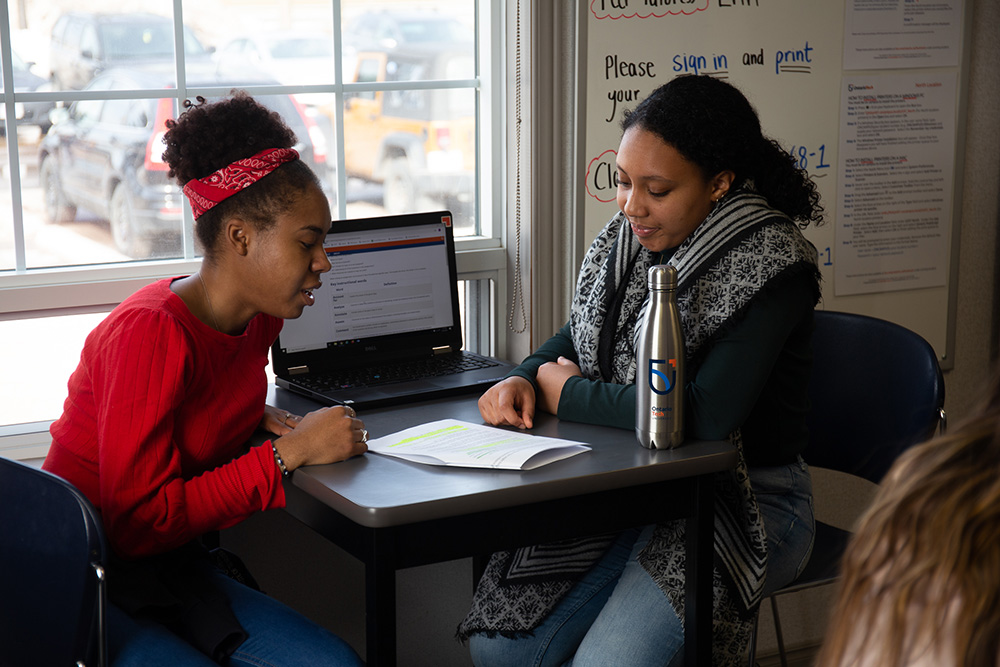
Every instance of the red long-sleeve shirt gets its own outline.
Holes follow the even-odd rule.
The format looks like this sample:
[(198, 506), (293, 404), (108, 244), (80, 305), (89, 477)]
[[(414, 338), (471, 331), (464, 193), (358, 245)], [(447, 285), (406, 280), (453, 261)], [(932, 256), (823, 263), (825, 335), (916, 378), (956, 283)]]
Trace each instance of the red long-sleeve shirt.
[(166, 552), (208, 531), (230, 527), (259, 510), (284, 506), (285, 496), (269, 442), (243, 453), (244, 445), (263, 417), (267, 383), (265, 372), (268, 350), (283, 325), (280, 319), (261, 314), (252, 319), (242, 336), (229, 336), (204, 325), (170, 289), (171, 278), (144, 287), (122, 303), (87, 337), (78, 367), (69, 380), (69, 393), (62, 416), (50, 428), (53, 441), (43, 468), (71, 481), (100, 509), (111, 547), (126, 558)]

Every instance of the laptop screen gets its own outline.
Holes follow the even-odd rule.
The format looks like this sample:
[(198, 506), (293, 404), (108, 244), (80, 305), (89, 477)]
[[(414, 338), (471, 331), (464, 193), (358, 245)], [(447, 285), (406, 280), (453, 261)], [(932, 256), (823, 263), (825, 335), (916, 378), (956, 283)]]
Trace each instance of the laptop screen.
[(296, 355), (325, 349), (347, 358), (387, 349), (394, 342), (404, 349), (410, 345), (431, 347), (462, 339), (457, 327), (457, 290), (454, 263), (454, 246), (451, 217), (446, 211), (334, 222), (323, 244), (333, 268), (321, 277), (323, 286), (314, 292), (315, 303), (305, 309), (301, 318), (286, 321), (276, 347), (282, 354)]

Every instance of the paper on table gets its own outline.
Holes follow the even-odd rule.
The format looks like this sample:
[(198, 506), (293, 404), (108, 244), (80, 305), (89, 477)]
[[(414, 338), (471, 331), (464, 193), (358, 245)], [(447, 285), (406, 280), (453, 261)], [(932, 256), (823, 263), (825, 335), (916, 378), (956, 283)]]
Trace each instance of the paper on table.
[(409, 428), (393, 434), (369, 440), (368, 445), (369, 451), (424, 464), (464, 467), (498, 468), (518, 470), (528, 470), (590, 450), (589, 446), (577, 442), (540, 436), (450, 419), (444, 419)]

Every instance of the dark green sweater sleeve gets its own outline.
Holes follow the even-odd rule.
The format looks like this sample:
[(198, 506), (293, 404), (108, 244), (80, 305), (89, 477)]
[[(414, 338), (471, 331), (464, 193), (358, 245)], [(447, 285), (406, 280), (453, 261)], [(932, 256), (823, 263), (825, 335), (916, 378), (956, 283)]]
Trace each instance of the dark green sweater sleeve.
[(535, 378), (538, 368), (543, 364), (550, 361), (555, 362), (561, 355), (577, 363), (578, 359), (571, 337), (569, 323), (567, 323), (554, 335), (529, 356), (516, 368), (509, 375), (523, 377), (529, 380), (537, 388)]
[[(635, 390), (634, 386), (586, 380), (579, 377), (572, 377), (564, 384), (557, 413), (560, 419), (634, 429), (635, 421), (634, 416)], [(560, 330), (528, 357), (510, 374), (526, 378), (537, 388), (535, 377), (540, 366), (547, 362), (554, 362), (561, 356), (578, 363), (578, 358), (571, 338), (570, 324), (566, 323)]]
[[(685, 391), (686, 413), (685, 431), (691, 437), (703, 439), (723, 439), (736, 428), (742, 425), (757, 403), (794, 331), (810, 320), (814, 302), (813, 289), (807, 280), (793, 280), (774, 288), (759, 298), (735, 327), (715, 344), (704, 360), (695, 377), (687, 379)], [(633, 429), (635, 425), (635, 386), (610, 383), (577, 377), (567, 380), (560, 397), (558, 415), (561, 419)], [(523, 376), (531, 380), (540, 364), (562, 355), (575, 359), (567, 325), (522, 364)], [(805, 373), (797, 391), (804, 394), (808, 375), (808, 358)], [(793, 357), (809, 356), (807, 335), (804, 340), (805, 349)]]

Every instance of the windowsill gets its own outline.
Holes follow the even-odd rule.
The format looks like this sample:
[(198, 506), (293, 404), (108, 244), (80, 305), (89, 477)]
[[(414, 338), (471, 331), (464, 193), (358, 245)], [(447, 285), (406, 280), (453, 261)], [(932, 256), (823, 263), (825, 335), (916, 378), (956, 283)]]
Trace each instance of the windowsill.
[(15, 460), (44, 459), (48, 451), (51, 440), (48, 430), (53, 421), (42, 421), (21, 424), (7, 425), (0, 425), (0, 456)]

